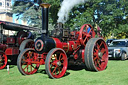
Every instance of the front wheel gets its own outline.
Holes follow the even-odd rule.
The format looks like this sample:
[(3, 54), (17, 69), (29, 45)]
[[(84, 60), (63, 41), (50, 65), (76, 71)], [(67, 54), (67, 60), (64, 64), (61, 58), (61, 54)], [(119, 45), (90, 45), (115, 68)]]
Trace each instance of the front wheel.
[(35, 71), (36, 73), (40, 65), (39, 62), (38, 56), (34, 49), (30, 48), (26, 48), (28, 49), (25, 49), (22, 51), (20, 53), (17, 60), (17, 64), (18, 70), (19, 70), (21, 74), (26, 75), (30, 75), (35, 73)]
[(68, 64), (67, 60), (67, 56), (64, 50), (63, 50), (59, 48), (55, 48), (51, 50), (49, 50), (51, 51), (47, 54), (45, 64), (45, 68), (47, 73), (50, 78), (54, 78), (53, 79), (62, 77), (65, 73), (67, 69), (67, 64)]

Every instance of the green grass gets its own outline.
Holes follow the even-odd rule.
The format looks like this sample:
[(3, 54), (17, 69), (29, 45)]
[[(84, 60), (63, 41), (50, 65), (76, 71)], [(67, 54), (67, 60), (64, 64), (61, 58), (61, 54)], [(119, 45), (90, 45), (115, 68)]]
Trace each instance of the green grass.
[(0, 70), (0, 85), (128, 85), (128, 60), (124, 61), (116, 60), (110, 60), (108, 63), (107, 69), (103, 71), (99, 72), (94, 72), (86, 71), (85, 69), (79, 70), (67, 70), (67, 75), (59, 79), (52, 79), (48, 78), (48, 75), (43, 71), (41, 70), (44, 70), (44, 66), (41, 66), (38, 72), (38, 73), (31, 75), (25, 76), (21, 75), (17, 68), (17, 66), (10, 66), (10, 73), (9, 75), (6, 69)]

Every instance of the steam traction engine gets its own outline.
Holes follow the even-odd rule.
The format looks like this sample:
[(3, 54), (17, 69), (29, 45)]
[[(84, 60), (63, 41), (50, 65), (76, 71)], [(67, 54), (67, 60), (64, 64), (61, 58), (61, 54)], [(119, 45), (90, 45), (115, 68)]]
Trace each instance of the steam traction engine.
[(62, 77), (65, 73), (67, 69), (68, 61), (69, 63), (78, 64), (85, 63), (85, 66), (89, 69), (87, 70), (96, 71), (101, 71), (105, 69), (107, 65), (108, 59), (108, 50), (107, 46), (105, 42), (102, 38), (93, 38), (95, 37), (95, 33), (94, 30), (91, 25), (87, 24), (85, 24), (81, 27), (80, 31), (75, 31), (71, 32), (67, 29), (63, 29), (62, 25), (60, 22), (55, 30), (53, 30), (52, 35), (50, 38), (48, 35), (48, 8), (51, 6), (48, 4), (41, 4), (42, 10), (42, 33), (41, 37), (40, 37), (35, 40), (35, 45), (34, 49), (30, 48), (24, 49), (20, 54), (18, 57), (17, 65), (19, 70), (22, 73), (20, 74), (27, 75), (34, 74), (38, 69), (40, 65), (44, 65), (45, 63), (45, 69), (49, 77), (54, 78), (58, 78)]
[[(22, 52), (20, 51), (26, 48), (34, 47), (34, 41), (32, 37), (29, 37), (29, 39), (27, 38), (28, 34), (29, 33), (25, 31), (31, 31), (29, 30), (34, 31), (32, 30), (36, 31), (37, 29), (30, 27), (22, 25), (9, 22), (5, 21), (0, 21), (0, 69), (2, 69), (8, 64), (16, 64), (17, 58), (19, 54), (19, 52)], [(10, 61), (10, 62), (7, 61), (11, 60)]]

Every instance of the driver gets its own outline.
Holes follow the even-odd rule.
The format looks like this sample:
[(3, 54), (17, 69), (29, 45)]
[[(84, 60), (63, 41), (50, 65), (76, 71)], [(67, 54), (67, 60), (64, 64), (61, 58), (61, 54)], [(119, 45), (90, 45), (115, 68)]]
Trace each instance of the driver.
[(89, 33), (91, 29), (87, 24), (87, 33)]

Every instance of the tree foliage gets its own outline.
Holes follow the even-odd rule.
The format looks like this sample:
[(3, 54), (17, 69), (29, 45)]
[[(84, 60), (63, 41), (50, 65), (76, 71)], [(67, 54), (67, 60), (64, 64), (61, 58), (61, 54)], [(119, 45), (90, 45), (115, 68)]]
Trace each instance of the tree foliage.
[(74, 8), (70, 14), (70, 18), (67, 24), (68, 25), (71, 27), (78, 26), (80, 26), (86, 23), (90, 24), (94, 26), (96, 24), (97, 24), (101, 27), (103, 35), (105, 36), (109, 36), (110, 34), (114, 33), (114, 35), (117, 35), (123, 33), (127, 34), (128, 30), (128, 17), (127, 19), (128, 13), (128, 1), (122, 0), (95, 0), (90, 2), (89, 2), (82, 5), (77, 6)]
[[(41, 7), (38, 5), (40, 5), (42, 1), (38, 0), (16, 0), (13, 6), (12, 7), (13, 11), (12, 9), (12, 13), (17, 14), (15, 15), (19, 16), (18, 19), (20, 18), (24, 20), (25, 22), (26, 20), (28, 24), (33, 26), (35, 27), (39, 27), (40, 29), (42, 25), (40, 24), (42, 24), (41, 21), (42, 20)], [(50, 19), (49, 17), (49, 22), (53, 24), (57, 21), (57, 13), (60, 5), (58, 4), (60, 3), (59, 0), (55, 0), (57, 1), (53, 0), (49, 1), (50, 0), (43, 0), (43, 2), (46, 2), (53, 5), (50, 7), (50, 11), (49, 15)], [(22, 17), (21, 17), (18, 15), (22, 15)]]
[[(69, 20), (64, 24), (67, 26), (71, 28), (72, 29), (79, 27), (81, 27), (84, 23), (93, 25), (98, 24), (102, 30), (102, 34), (105, 36), (108, 36), (113, 33), (117, 36), (119, 34), (127, 36), (128, 34), (128, 0), (91, 0), (90, 2), (84, 3), (80, 5), (75, 6), (71, 11), (69, 14)], [(17, 14), (17, 16), (21, 15), (22, 13), (22, 19), (26, 20), (31, 25), (33, 25), (37, 27), (41, 27), (41, 9), (38, 4), (40, 4), (39, 0), (16, 0), (15, 3), (12, 8), (13, 8), (13, 10), (12, 12)], [(56, 24), (58, 19), (57, 14), (59, 10), (60, 6), (60, 0), (43, 0), (43, 2), (48, 3), (52, 4), (51, 5), (49, 16), (49, 23), (52, 24)]]

